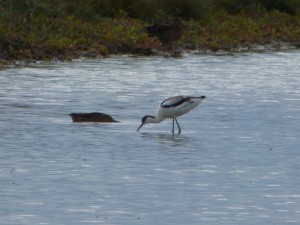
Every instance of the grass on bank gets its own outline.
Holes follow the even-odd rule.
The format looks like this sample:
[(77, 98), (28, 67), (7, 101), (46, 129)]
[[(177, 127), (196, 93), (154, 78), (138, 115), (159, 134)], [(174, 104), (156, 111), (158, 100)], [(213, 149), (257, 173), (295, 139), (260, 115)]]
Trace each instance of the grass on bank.
[(263, 45), (278, 42), (292, 43), (299, 46), (300, 40), (300, 0), (294, 0), (88, 0), (84, 1), (76, 0), (1, 0), (0, 5), (0, 60), (33, 60), (70, 59), (82, 56), (92, 57), (111, 54), (126, 53), (151, 54), (151, 50), (166, 50), (156, 38), (150, 38), (145, 31), (145, 26), (154, 23), (161, 23), (178, 17), (182, 19), (185, 31), (182, 38), (174, 45), (180, 48), (186, 48), (215, 51), (222, 50), (234, 50), (255, 44)]
[(266, 45), (280, 43), (287, 43), (299, 47), (300, 41), (300, 20), (296, 17), (291, 16), (285, 13), (281, 13), (277, 11), (272, 11), (256, 18), (252, 18), (248, 16), (241, 14), (233, 16), (224, 16), (217, 18), (211, 22), (209, 26), (203, 26), (193, 20), (188, 22), (188, 27), (185, 34), (181, 40), (181, 44), (189, 46), (194, 49), (208, 49), (213, 51), (224, 50), (230, 51), (238, 50), (241, 48), (249, 47), (250, 50), (253, 45)]
[(32, 17), (42, 15), (47, 17), (72, 16), (77, 19), (83, 20), (91, 22), (96, 22), (103, 17), (110, 18), (115, 18), (125, 14), (129, 17), (148, 22), (179, 17), (185, 20), (206, 20), (213, 16), (218, 14), (235, 15), (244, 12), (254, 15), (258, 11), (264, 11), (269, 12), (274, 10), (296, 16), (300, 17), (300, 0), (84, 0), (86, 1), (78, 0), (0, 0), (0, 21), (5, 18), (11, 15), (21, 14), (23, 16)]

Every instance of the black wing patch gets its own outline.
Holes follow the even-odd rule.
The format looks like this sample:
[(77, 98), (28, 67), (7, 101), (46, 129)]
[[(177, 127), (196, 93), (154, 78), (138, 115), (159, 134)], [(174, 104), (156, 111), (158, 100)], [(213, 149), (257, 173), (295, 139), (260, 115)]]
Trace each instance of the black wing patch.
[(191, 98), (183, 98), (178, 101), (172, 104), (168, 105), (163, 105), (163, 104), (165, 101), (161, 103), (161, 107), (164, 108), (176, 107), (184, 103), (185, 102), (192, 102)]

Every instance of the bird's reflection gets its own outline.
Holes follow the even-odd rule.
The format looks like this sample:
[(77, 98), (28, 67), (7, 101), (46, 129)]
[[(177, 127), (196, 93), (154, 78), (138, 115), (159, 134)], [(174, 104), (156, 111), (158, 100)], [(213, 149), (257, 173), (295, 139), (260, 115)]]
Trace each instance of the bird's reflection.
[(185, 135), (172, 135), (171, 133), (155, 132), (141, 132), (141, 137), (149, 141), (149, 140), (153, 141), (153, 140), (161, 144), (166, 144), (174, 146), (180, 146), (188, 144), (195, 141), (195, 139), (189, 136)]

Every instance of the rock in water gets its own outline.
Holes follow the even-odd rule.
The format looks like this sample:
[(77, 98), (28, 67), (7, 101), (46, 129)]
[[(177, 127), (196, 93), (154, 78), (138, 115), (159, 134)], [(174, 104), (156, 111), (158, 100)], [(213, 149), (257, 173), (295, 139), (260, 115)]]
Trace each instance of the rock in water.
[(119, 122), (115, 120), (109, 115), (104, 113), (95, 112), (91, 112), (93, 113), (73, 113), (69, 114), (72, 118), (73, 122), (103, 122), (107, 123), (114, 122)]

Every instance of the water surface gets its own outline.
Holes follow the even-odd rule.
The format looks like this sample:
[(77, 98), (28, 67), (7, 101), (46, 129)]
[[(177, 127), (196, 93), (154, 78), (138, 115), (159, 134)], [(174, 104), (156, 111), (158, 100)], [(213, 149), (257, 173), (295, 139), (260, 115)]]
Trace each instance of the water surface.
[[(289, 51), (227, 55), (186, 55), (181, 58), (145, 57), (115, 57), (98, 60), (80, 60), (72, 62), (41, 63), (36, 65), (0, 70), (0, 224), (10, 225), (29, 224), (103, 224), (107, 225), (160, 224), (172, 225), (177, 224), (235, 225), (300, 224), (300, 125), (300, 51)], [(178, 119), (182, 129), (182, 135), (171, 136), (171, 119), (158, 124), (146, 125), (137, 133), (141, 117), (147, 114), (154, 115), (159, 102), (165, 98), (179, 94), (208, 96), (199, 107)], [(109, 113), (122, 122), (114, 124), (84, 123), (80, 124), (72, 123), (68, 114), (72, 112), (91, 112), (95, 111)]]

